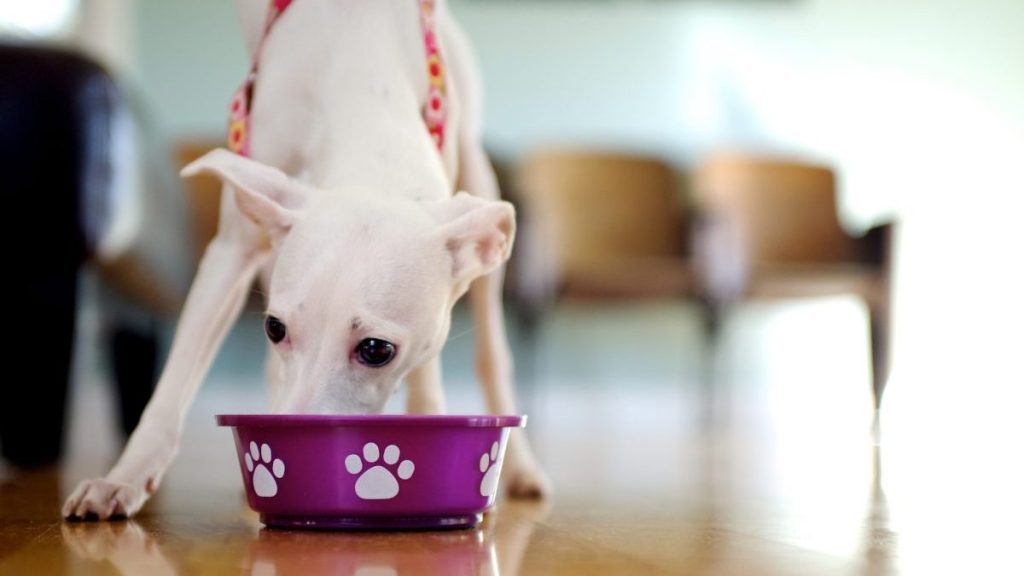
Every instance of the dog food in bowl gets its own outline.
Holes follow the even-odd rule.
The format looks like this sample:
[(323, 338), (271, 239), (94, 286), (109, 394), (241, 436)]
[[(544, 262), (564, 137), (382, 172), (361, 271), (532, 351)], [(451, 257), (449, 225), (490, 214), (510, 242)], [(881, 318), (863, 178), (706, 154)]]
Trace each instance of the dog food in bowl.
[(481, 521), (483, 512), (493, 505), (510, 429), (525, 426), (526, 416), (426, 416), (404, 415), (348, 416), (331, 415), (217, 415), (218, 425), (233, 427), (238, 458), (250, 508), (261, 514), (261, 521), (268, 526), (321, 529), (408, 529), (472, 527)]

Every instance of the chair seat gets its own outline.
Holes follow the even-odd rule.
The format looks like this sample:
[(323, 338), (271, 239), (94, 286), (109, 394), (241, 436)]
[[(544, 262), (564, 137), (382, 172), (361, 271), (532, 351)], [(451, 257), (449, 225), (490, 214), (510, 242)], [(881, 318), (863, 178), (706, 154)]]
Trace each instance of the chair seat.
[(853, 263), (847, 264), (769, 264), (758, 266), (752, 273), (747, 289), (747, 297), (762, 298), (810, 297), (849, 294), (861, 296), (871, 303), (877, 303), (883, 294), (884, 282), (877, 267)]
[(651, 258), (649, 259), (636, 259), (609, 264), (588, 266), (578, 265), (564, 272), (561, 292), (564, 297), (575, 298), (666, 298), (689, 296), (693, 294), (695, 287), (694, 272), (691, 266), (684, 260), (675, 258)]

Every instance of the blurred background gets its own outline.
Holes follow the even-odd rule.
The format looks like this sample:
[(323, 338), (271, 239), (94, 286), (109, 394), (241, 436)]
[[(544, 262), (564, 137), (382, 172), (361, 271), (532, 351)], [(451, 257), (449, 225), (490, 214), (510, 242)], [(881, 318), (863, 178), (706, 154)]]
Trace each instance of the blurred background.
[[(1024, 429), (1024, 298), (1024, 67), (1024, 4), (1017, 0), (592, 0), (556, 1), (448, 0), (476, 47), (485, 85), (486, 142), (507, 197), (519, 206), (522, 228), (507, 284), (507, 310), (519, 372), (520, 401), (537, 431), (565, 431), (565, 445), (592, 451), (577, 429), (595, 417), (606, 418), (625, 454), (642, 438), (692, 434), (711, 425), (730, 438), (773, 438), (772, 450), (746, 455), (770, 463), (776, 488), (803, 493), (799, 510), (813, 516), (817, 499), (835, 500), (827, 486), (868, 491), (876, 401), (881, 401), (881, 435), (890, 491), (903, 494), (902, 504), (922, 511), (951, 485), (980, 478), (994, 486), (1024, 485), (1018, 442)], [(249, 66), (231, 0), (1, 0), (0, 114), (8, 172), (25, 168), (30, 128), (21, 87), (66, 71), (96, 91), (92, 77), (105, 77), (97, 107), (103, 134), (98, 153), (83, 139), (64, 167), (42, 146), (44, 172), (83, 171), (81, 157), (102, 163), (100, 189), (76, 182), (15, 214), (39, 226), (19, 227), (7, 253), (46, 243), (46, 212), (66, 193), (81, 229), (63, 281), (36, 264), (29, 272), (64, 286), (75, 277), (74, 334), (67, 452), (104, 437), (116, 454), (119, 409), (126, 429), (141, 400), (133, 397), (164, 351), (196, 260), (215, 223), (216, 186), (206, 181), (187, 186), (174, 175), (183, 162), (222, 142), (228, 100)], [(259, 301), (254, 298), (218, 359), (193, 418), (207, 426), (217, 409), (260, 411), (263, 346)], [(460, 307), (443, 358), (452, 411), (482, 410), (472, 371), (472, 322)], [(794, 530), (792, 538), (818, 549), (847, 545), (842, 533)], [(558, 465), (558, 443), (537, 446), (556, 481), (588, 472)], [(64, 319), (70, 297), (65, 289), (61, 307), (39, 304)], [(51, 293), (24, 276), (27, 291)], [(73, 118), (90, 125), (79, 101)], [(47, 330), (25, 344), (52, 341)], [(39, 324), (32, 305), (22, 321)], [(9, 457), (10, 429), (0, 441)]]

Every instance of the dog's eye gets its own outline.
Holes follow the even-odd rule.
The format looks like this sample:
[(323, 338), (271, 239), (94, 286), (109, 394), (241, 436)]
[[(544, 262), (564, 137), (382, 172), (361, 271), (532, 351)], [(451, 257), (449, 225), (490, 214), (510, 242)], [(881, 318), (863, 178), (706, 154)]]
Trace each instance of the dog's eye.
[(373, 338), (365, 338), (357, 346), (356, 350), (359, 361), (366, 366), (375, 368), (384, 366), (389, 363), (395, 356), (395, 346), (391, 343), (384, 340)]
[(275, 344), (279, 343), (285, 338), (287, 334), (285, 325), (277, 318), (273, 316), (268, 316), (265, 321), (265, 331), (270, 341)]

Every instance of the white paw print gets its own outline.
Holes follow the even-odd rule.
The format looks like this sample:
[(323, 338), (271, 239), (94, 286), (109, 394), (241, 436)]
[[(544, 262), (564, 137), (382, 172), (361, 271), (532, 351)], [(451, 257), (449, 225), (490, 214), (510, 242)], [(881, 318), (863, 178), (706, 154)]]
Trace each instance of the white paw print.
[(485, 497), (489, 497), (495, 494), (498, 482), (500, 471), (500, 467), (497, 462), (499, 447), (499, 442), (494, 442), (489, 453), (482, 454), (479, 464), (480, 471), (484, 474), (480, 486), (480, 494)]
[[(244, 457), (247, 469), (252, 475), (253, 489), (257, 496), (264, 497), (272, 497), (276, 495), (278, 490), (277, 479), (281, 479), (285, 473), (285, 463), (280, 459), (274, 459), (271, 464), (272, 456), (271, 448), (267, 443), (263, 443), (261, 447), (257, 446), (256, 442), (250, 441), (249, 450)], [(268, 465), (272, 470), (272, 474), (268, 467)]]
[[(355, 485), (355, 492), (358, 497), (365, 500), (384, 500), (394, 498), (399, 492), (399, 484), (391, 470), (383, 465), (376, 465), (363, 472), (363, 462), (370, 464), (377, 462), (380, 457), (380, 451), (377, 443), (369, 442), (363, 446), (362, 456), (355, 454), (348, 455), (345, 460), (345, 466), (350, 474), (360, 474)], [(399, 461), (400, 449), (395, 445), (389, 445), (384, 449), (383, 458), (385, 464), (392, 466)], [(414, 473), (414, 463), (409, 460), (403, 460), (397, 467), (397, 476), (402, 480), (408, 480)]]

